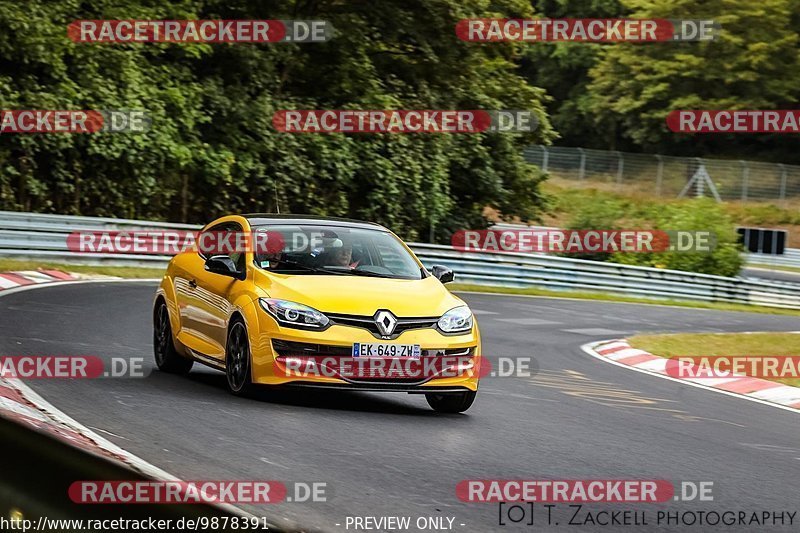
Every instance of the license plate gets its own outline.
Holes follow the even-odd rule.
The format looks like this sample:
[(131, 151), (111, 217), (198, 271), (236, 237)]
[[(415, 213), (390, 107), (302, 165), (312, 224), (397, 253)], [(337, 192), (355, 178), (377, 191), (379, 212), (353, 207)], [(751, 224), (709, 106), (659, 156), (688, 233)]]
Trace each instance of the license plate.
[(352, 357), (410, 357), (419, 358), (421, 353), (420, 345), (400, 344), (376, 343), (353, 343)]

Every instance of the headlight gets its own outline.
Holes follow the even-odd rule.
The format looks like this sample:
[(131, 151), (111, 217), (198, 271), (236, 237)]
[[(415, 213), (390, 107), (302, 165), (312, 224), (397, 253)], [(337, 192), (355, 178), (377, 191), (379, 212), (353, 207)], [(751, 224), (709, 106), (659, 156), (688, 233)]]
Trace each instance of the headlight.
[(453, 333), (471, 330), (473, 325), (473, 316), (470, 310), (467, 306), (460, 306), (452, 309), (448, 311), (439, 319), (438, 324), (439, 329), (447, 333)]
[(259, 301), (262, 308), (275, 318), (281, 326), (320, 329), (326, 327), (329, 323), (329, 319), (322, 313), (308, 306), (290, 301), (266, 298), (260, 298)]

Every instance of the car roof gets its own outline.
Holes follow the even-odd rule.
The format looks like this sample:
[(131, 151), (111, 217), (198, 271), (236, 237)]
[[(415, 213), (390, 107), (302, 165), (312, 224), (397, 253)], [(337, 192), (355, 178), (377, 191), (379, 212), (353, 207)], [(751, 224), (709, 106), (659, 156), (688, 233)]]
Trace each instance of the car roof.
[(288, 215), (257, 213), (251, 214), (242, 214), (241, 216), (248, 220), (249, 226), (282, 225), (313, 225), (344, 227), (380, 230), (388, 231), (388, 229), (376, 223), (361, 221), (352, 219), (333, 217), (327, 217), (308, 215)]

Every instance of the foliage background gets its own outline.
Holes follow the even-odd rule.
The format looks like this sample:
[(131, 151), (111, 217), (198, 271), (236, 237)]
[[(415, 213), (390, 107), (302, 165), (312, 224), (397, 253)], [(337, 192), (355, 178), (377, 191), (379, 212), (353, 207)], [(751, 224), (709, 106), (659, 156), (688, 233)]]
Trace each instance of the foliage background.
[[(544, 91), (525, 81), (516, 70), (521, 45), (479, 46), (456, 39), (453, 21), (490, 10), (532, 15), (531, 5), (515, 0), (498, 2), (439, 0), (249, 2), (222, 0), (182, 0), (169, 4), (149, 0), (47, 1), (12, 2), (0, 1), (0, 109), (146, 109), (153, 118), (152, 129), (144, 134), (46, 135), (4, 135), (0, 140), (0, 206), (6, 209), (203, 222), (225, 212), (276, 211), (276, 196), (282, 212), (348, 216), (382, 222), (409, 239), (428, 238), (433, 226), (441, 239), (454, 228), (484, 224), (483, 208), (490, 205), (504, 215), (535, 219), (542, 201), (537, 185), (543, 175), (521, 159), (521, 148), (529, 142), (547, 142), (554, 137), (542, 104)], [(274, 110), (295, 108), (428, 109), (532, 109), (539, 115), (540, 131), (530, 134), (432, 135), (278, 134), (270, 121)], [(149, 44), (107, 45), (75, 44), (66, 38), (66, 24), (76, 19), (268, 19), (329, 19), (338, 34), (330, 42), (307, 44)]]
[[(153, 118), (153, 128), (145, 134), (43, 135), (4, 135), (0, 137), (0, 209), (202, 222), (230, 211), (276, 211), (356, 217), (384, 223), (408, 239), (447, 241), (453, 229), (485, 226), (487, 211), (507, 219), (538, 220), (549, 204), (539, 185), (546, 176), (522, 160), (521, 149), (531, 142), (680, 155), (743, 158), (799, 163), (800, 155), (791, 136), (676, 135), (664, 128), (664, 116), (674, 108), (794, 109), (800, 96), (800, 0), (467, 0), (178, 0), (167, 4), (158, 0), (0, 0), (0, 109), (146, 109)], [(297, 108), (531, 109), (539, 116), (540, 130), (527, 134), (429, 135), (279, 134), (270, 123), (274, 110)], [(465, 43), (456, 38), (453, 25), (463, 17), (570, 17), (714, 18), (724, 27), (717, 40), (702, 43), (600, 44), (572, 43)], [(97, 45), (72, 43), (66, 36), (66, 24), (77, 19), (326, 19), (338, 31), (331, 42), (313, 44), (161, 44)], [(597, 207), (608, 215), (613, 206)]]

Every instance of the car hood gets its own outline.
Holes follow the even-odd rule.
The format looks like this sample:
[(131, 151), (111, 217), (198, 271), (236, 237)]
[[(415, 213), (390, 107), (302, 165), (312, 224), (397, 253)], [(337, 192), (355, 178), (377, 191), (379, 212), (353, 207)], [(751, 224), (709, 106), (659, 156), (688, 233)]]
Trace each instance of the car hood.
[(464, 304), (462, 300), (451, 294), (438, 280), (432, 276), (419, 280), (390, 279), (345, 275), (338, 276), (322, 275), (272, 275), (257, 271), (255, 282), (269, 297), (293, 301), (307, 305), (325, 313), (334, 313), (371, 316), (379, 309), (387, 309), (399, 317), (428, 317), (439, 316), (451, 309)]

